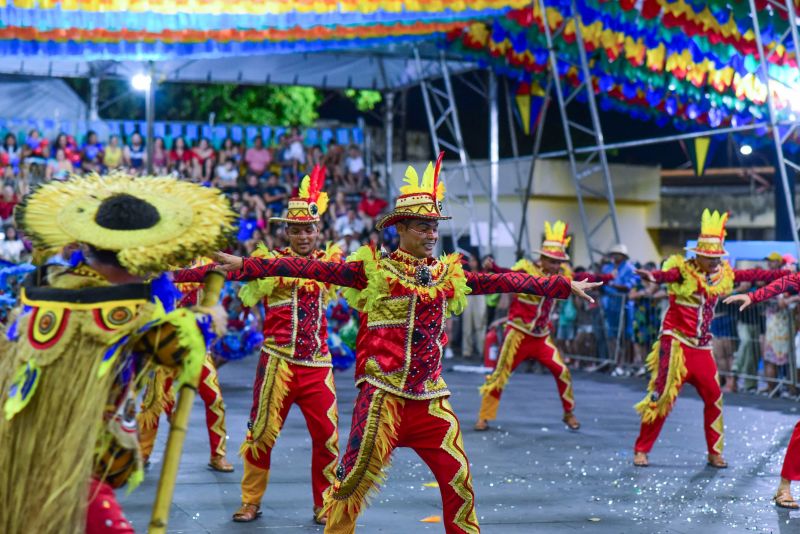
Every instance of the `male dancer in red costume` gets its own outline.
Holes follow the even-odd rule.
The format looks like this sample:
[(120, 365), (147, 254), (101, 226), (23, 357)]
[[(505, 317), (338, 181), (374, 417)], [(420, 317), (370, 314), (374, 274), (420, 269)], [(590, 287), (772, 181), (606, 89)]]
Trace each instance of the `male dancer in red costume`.
[[(798, 422), (794, 429), (786, 451), (781, 472), (781, 478), (773, 500), (777, 506), (790, 509), (799, 509), (800, 505), (793, 497), (791, 493), (791, 482), (800, 480), (800, 422)], [(790, 274), (750, 293), (733, 295), (724, 300), (726, 304), (740, 304), (740, 312), (752, 305), (785, 294), (800, 294), (800, 274)]]
[[(251, 522), (261, 515), (261, 502), (268, 485), (271, 463), (271, 453), (291, 406), (296, 403), (304, 415), (312, 440), (312, 455), (311, 470), (314, 520), (324, 524), (323, 493), (334, 481), (334, 472), (338, 455), (338, 416), (331, 357), (327, 344), (326, 309), (332, 286), (326, 283), (289, 277), (254, 279), (239, 291), (243, 304), (252, 306), (262, 299), (266, 312), (264, 322), (264, 340), (255, 380), (252, 406), (246, 439), (241, 449), (244, 462), (244, 473), (241, 484), (242, 504), (233, 515), (233, 521)], [(288, 258), (306, 258), (330, 262), (341, 262), (341, 250), (333, 245), (323, 251), (316, 248), (319, 237), (319, 222), (328, 205), (328, 196), (322, 189), (326, 170), (318, 165), (301, 183), (298, 197), (290, 199), (286, 216), (270, 218), (272, 222), (285, 223), (289, 248), (269, 251), (262, 244), (253, 256), (265, 259)], [(202, 279), (210, 266), (175, 273), (175, 280)], [(238, 279), (234, 273), (229, 273), (229, 278)]]
[(651, 282), (666, 283), (669, 296), (669, 306), (662, 323), (661, 334), (647, 360), (647, 367), (651, 374), (647, 396), (635, 407), (642, 417), (641, 430), (635, 444), (634, 465), (644, 467), (649, 465), (648, 456), (683, 384), (687, 382), (695, 387), (704, 403), (704, 424), (708, 453), (708, 465), (718, 468), (726, 468), (727, 464), (722, 455), (724, 440), (722, 409), (722, 393), (720, 389), (716, 365), (712, 352), (710, 326), (718, 299), (732, 291), (734, 282), (770, 281), (787, 273), (782, 271), (750, 270), (735, 270), (722, 257), (728, 254), (724, 249), (725, 225), (729, 214), (711, 213), (706, 209), (702, 214), (701, 231), (696, 247), (690, 250), (696, 254), (696, 259), (686, 260), (681, 256), (673, 256), (666, 261), (661, 271), (636, 271), (642, 278)]
[(278, 276), (302, 277), (348, 287), (344, 295), (361, 313), (357, 347), (356, 382), (360, 391), (355, 403), (348, 447), (337, 470), (337, 479), (324, 504), (329, 513), (326, 533), (354, 533), (355, 523), (369, 492), (376, 492), (395, 447), (412, 447), (434, 473), (442, 495), (445, 531), (449, 533), (479, 533), (468, 460), (464, 451), (459, 422), (448, 401), (449, 391), (441, 375), (446, 316), (463, 311), (467, 294), (526, 293), (565, 299), (572, 292), (588, 299), (583, 291), (599, 284), (571, 282), (563, 276), (536, 277), (521, 273), (492, 274), (464, 272), (458, 253), (436, 259), (432, 256), (438, 239), (438, 221), (446, 218), (439, 210), (445, 187), (438, 180), (441, 156), (435, 168), (429, 164), (421, 182), (413, 168), (409, 168), (394, 210), (379, 221), (378, 228), (397, 224), (401, 248), (384, 257), (370, 247), (362, 247), (344, 264), (293, 257), (269, 259), (220, 255), (224, 270), (239, 270), (245, 279)]
[[(522, 362), (529, 360), (538, 361), (553, 374), (564, 411), (563, 421), (571, 430), (576, 430), (581, 426), (573, 412), (575, 406), (571, 375), (550, 335), (550, 316), (555, 300), (547, 297), (521, 294), (515, 296), (510, 307), (505, 337), (496, 368), (480, 389), (482, 401), (475, 430), (482, 431), (489, 429), (489, 421), (495, 420), (502, 393), (511, 375)], [(567, 236), (567, 224), (557, 220), (553, 225), (545, 221), (545, 236), (539, 251), (540, 259), (535, 263), (523, 258), (509, 270), (493, 265), (489, 266), (496, 272), (523, 272), (536, 276), (549, 276), (568, 273), (565, 263), (570, 260), (566, 251), (571, 238)], [(582, 280), (602, 281), (600, 276), (596, 278), (589, 273), (582, 273)]]

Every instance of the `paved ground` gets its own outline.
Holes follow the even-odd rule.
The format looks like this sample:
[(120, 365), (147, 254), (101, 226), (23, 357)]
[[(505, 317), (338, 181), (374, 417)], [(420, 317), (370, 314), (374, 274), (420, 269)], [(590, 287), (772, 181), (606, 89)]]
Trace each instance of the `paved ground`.
[[(569, 533), (574, 532), (617, 533), (800, 533), (800, 512), (778, 511), (770, 502), (785, 448), (800, 407), (796, 402), (737, 395), (726, 396), (725, 413), (728, 469), (720, 471), (705, 466), (705, 447), (702, 435), (702, 405), (691, 386), (684, 391), (652, 455), (650, 469), (636, 469), (631, 464), (631, 451), (639, 423), (632, 406), (644, 393), (643, 379), (619, 379), (578, 373), (575, 379), (577, 414), (584, 425), (579, 432), (569, 432), (560, 422), (561, 413), (552, 377), (538, 374), (515, 374), (503, 398), (496, 428), (482, 434), (471, 430), (479, 400), (476, 389), (483, 375), (451, 371), (445, 375), (453, 393), (452, 402), (464, 425), (465, 446), (472, 463), (478, 514), (484, 533)], [(221, 474), (206, 470), (208, 448), (201, 405), (195, 406), (180, 471), (169, 526), (169, 532), (243, 532), (310, 533), (323, 531), (311, 522), (310, 442), (300, 410), (293, 409), (273, 454), (272, 476), (260, 521), (243, 525), (231, 523), (230, 516), (238, 505), (241, 462), (236, 453), (241, 442), (249, 409), (254, 358), (223, 367), (219, 373), (228, 410), (229, 458), (237, 466), (234, 474)], [(397, 450), (387, 484), (359, 522), (359, 533), (443, 532), (442, 524), (420, 523), (421, 518), (441, 514), (438, 490), (424, 485), (434, 480), (426, 466), (408, 449)], [(127, 513), (139, 533), (146, 530), (167, 429), (165, 424), (152, 459), (154, 463), (143, 485), (130, 495), (121, 497)], [(341, 417), (341, 443), (346, 439), (354, 394), (351, 372), (337, 374)]]

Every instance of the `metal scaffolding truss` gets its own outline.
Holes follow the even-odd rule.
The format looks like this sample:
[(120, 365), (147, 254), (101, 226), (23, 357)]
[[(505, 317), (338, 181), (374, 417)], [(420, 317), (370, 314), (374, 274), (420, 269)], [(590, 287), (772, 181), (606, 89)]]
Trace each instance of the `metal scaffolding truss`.
[[(795, 173), (800, 172), (800, 162), (793, 161), (786, 157), (784, 147), (798, 127), (799, 122), (793, 119), (789, 122), (780, 121), (773, 92), (777, 87), (784, 84), (770, 77), (765, 51), (764, 35), (760, 26), (758, 19), (756, 6), (754, 0), (749, 0), (751, 18), (760, 62), (760, 79), (767, 87), (767, 101), (769, 112), (769, 124), (771, 128), (776, 155), (776, 161), (786, 204), (790, 227), (794, 229), (792, 235), (798, 257), (800, 257), (800, 241), (798, 237), (798, 226), (794, 206), (794, 200), (790, 180), (795, 181)], [(771, 44), (775, 46), (782, 45), (794, 50), (796, 55), (800, 52), (800, 38), (798, 34), (797, 19), (793, 1), (789, 0), (782, 1), (772, 0), (767, 0), (767, 6), (779, 12), (783, 12), (788, 20), (789, 28)], [(798, 80), (800, 80), (800, 64), (798, 67)], [(790, 89), (796, 91), (796, 87)]]
[[(597, 245), (610, 245), (610, 243), (599, 243), (595, 236), (604, 228), (610, 225), (615, 242), (620, 243), (620, 237), (613, 188), (606, 154), (606, 150), (589, 69), (587, 55), (580, 27), (580, 15), (575, 0), (571, 2), (572, 17), (565, 17), (561, 25), (553, 32), (545, 21), (544, 27), (548, 51), (549, 69), (552, 75), (553, 89), (560, 112), (569, 162), (583, 229), (588, 249), (590, 259), (593, 263), (597, 256), (606, 252)], [(576, 66), (566, 55), (560, 54), (556, 46), (570, 46), (558, 38), (571, 21), (575, 26), (575, 45), (578, 49), (579, 62)], [(581, 82), (577, 87), (571, 90), (559, 76), (560, 66), (573, 66), (579, 69)], [(591, 220), (586, 209), (586, 197), (606, 202), (607, 207), (603, 215), (595, 220)], [(574, 135), (577, 131), (592, 136), (595, 145), (579, 153), (575, 150)], [(590, 125), (582, 124), (575, 113), (578, 106), (572, 105), (582, 93), (590, 115)], [(602, 176), (602, 185), (600, 189), (588, 185), (589, 180), (598, 175)], [(541, 13), (546, 13), (547, 4), (546, 0), (538, 0)]]

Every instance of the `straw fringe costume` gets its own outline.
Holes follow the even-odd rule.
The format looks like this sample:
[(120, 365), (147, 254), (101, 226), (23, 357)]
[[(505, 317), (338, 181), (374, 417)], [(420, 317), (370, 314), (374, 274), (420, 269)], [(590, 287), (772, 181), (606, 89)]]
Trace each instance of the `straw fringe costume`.
[[(543, 296), (516, 294), (510, 305), (504, 340), (495, 369), (480, 389), (482, 400), (478, 417), (479, 421), (490, 421), (496, 418), (501, 396), (512, 374), (526, 360), (538, 361), (551, 372), (555, 380), (559, 397), (565, 415), (571, 414), (575, 407), (571, 375), (551, 337), (551, 315), (555, 299)], [(545, 238), (539, 253), (550, 258), (565, 262), (569, 260), (566, 249), (570, 241), (567, 224), (557, 220), (553, 225), (545, 221)], [(539, 264), (523, 259), (515, 264), (510, 271), (495, 266), (496, 272), (520, 272), (539, 277), (545, 276)], [(609, 279), (582, 272), (578, 278), (593, 281)], [(571, 279), (572, 275), (566, 266), (562, 264), (562, 273)]]
[[(467, 294), (525, 293), (564, 298), (572, 292), (569, 281), (563, 277), (539, 278), (520, 273), (494, 274), (464, 273), (460, 255), (452, 254), (439, 258), (419, 259), (401, 250), (385, 256), (368, 247), (362, 247), (343, 263), (325, 262), (293, 257), (273, 259), (244, 258), (241, 273), (246, 279), (276, 276), (306, 278), (346, 287), (344, 294), (350, 304), (360, 311), (360, 326), (356, 344), (357, 355), (355, 377), (359, 392), (355, 403), (347, 448), (336, 471), (336, 482), (326, 495), (325, 508), (329, 514), (325, 532), (330, 533), (354, 532), (357, 518), (370, 494), (375, 493), (383, 480), (393, 450), (397, 447), (411, 447), (430, 468), (439, 484), (444, 510), (443, 524), (447, 533), (475, 533), (480, 531), (475, 513), (471, 476), (458, 421), (447, 399), (450, 393), (442, 376), (442, 351), (446, 344), (445, 317), (463, 311)], [(380, 228), (406, 218), (442, 219), (438, 202), (444, 191), (437, 179), (441, 157), (435, 169), (430, 164), (420, 184), (412, 167), (406, 172), (406, 181), (394, 211), (379, 222)]]
[[(71, 267), (47, 266), (30, 275), (20, 293), (22, 307), (4, 334), (7, 349), (0, 363), (0, 390), (3, 396), (3, 416), (0, 426), (0, 532), (7, 534), (94, 532), (97, 526), (119, 532), (132, 532), (114, 499), (111, 487), (134, 486), (143, 478), (136, 435), (135, 402), (137, 378), (153, 363), (179, 369), (177, 380), (184, 381), (197, 374), (211, 336), (211, 317), (175, 306), (179, 293), (164, 275), (147, 282), (113, 285), (83, 262)], [(28, 197), (17, 213), (18, 223), (42, 250), (80, 241), (115, 253), (123, 268), (138, 275), (156, 271), (173, 262), (188, 262), (193, 255), (214, 249), (221, 243), (223, 230), (230, 227), (230, 212), (224, 199), (216, 192), (166, 178), (136, 179), (122, 175), (94, 176), (45, 185)], [(133, 229), (105, 223), (126, 219), (113, 216), (125, 208), (137, 226)], [(160, 210), (173, 204), (180, 197), (183, 205), (169, 212)]]
[[(789, 274), (749, 294), (753, 304), (765, 301), (786, 293), (794, 295), (800, 293), (800, 275), (796, 274)], [(781, 477), (787, 480), (794, 481), (800, 480), (800, 422), (798, 422), (794, 429), (787, 448), (784, 459), (781, 472)]]
[[(722, 455), (724, 441), (724, 433), (722, 411), (722, 397), (715, 360), (712, 353), (710, 327), (717, 301), (732, 291), (734, 283), (768, 281), (786, 275), (787, 271), (749, 270), (735, 270), (724, 260), (716, 273), (710, 276), (700, 271), (695, 262), (676, 255), (668, 259), (661, 270), (652, 272), (656, 282), (668, 284), (669, 305), (661, 326), (661, 333), (646, 361), (647, 368), (651, 374), (646, 397), (635, 406), (642, 419), (641, 429), (634, 448), (635, 452), (650, 452), (684, 383), (693, 384), (704, 403), (704, 427), (708, 453), (712, 455)], [(727, 214), (703, 212), (701, 235), (694, 253), (706, 256), (721, 256), (727, 253), (723, 249)]]

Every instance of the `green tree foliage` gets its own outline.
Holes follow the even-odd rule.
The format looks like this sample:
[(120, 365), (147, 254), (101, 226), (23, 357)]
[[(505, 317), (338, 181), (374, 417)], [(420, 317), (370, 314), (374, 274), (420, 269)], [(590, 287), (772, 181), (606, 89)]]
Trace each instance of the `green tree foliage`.
[(353, 101), (359, 111), (364, 112), (373, 110), (382, 100), (382, 96), (380, 92), (372, 90), (359, 90), (349, 89), (345, 91), (345, 96)]
[(181, 102), (192, 109), (184, 109), (186, 115), (190, 113), (205, 119), (211, 112), (215, 113), (217, 122), (247, 123), (293, 126), (312, 126), (318, 117), (318, 108), (322, 99), (319, 91), (313, 88), (296, 86), (271, 86), (259, 87), (228, 85), (214, 85), (212, 86), (190, 86), (186, 88), (186, 96)]

